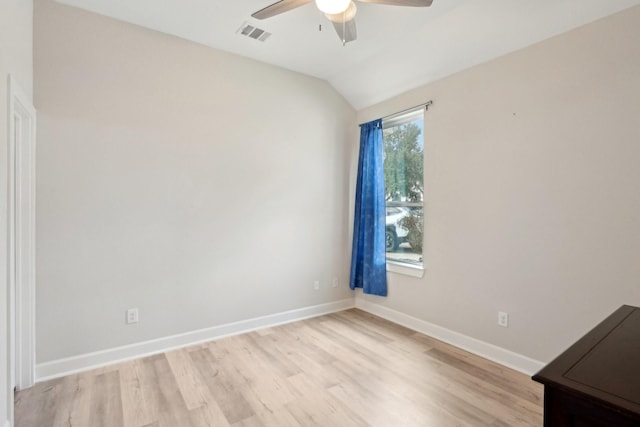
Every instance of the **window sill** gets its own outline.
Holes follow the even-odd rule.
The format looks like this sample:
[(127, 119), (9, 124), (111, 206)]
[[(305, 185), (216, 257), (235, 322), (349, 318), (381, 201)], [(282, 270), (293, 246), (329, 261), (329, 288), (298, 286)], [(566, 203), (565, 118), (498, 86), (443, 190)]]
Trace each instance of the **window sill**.
[(387, 261), (386, 265), (387, 267), (387, 271), (395, 273), (409, 276), (418, 278), (422, 278), (424, 274), (424, 266), (415, 266), (410, 264)]

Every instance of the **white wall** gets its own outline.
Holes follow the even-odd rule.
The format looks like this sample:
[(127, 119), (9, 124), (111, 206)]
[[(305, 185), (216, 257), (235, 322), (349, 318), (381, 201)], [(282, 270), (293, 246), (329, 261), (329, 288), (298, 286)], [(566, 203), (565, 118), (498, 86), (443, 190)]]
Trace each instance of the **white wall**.
[[(640, 8), (636, 8), (404, 94), (355, 114), (339, 95), (324, 82), (44, 0), (35, 5), (35, 102), (38, 109), (38, 363), (306, 306), (348, 298), (349, 224), (345, 214), (352, 206), (347, 187), (359, 123), (433, 99), (435, 103), (426, 116), (427, 270), (422, 280), (391, 273), (388, 299), (357, 295), (361, 298), (546, 363), (620, 304), (640, 304), (637, 256), (640, 250), (640, 178), (637, 115), (640, 105), (640, 49), (635, 42), (640, 34)], [(127, 307), (140, 307), (141, 323), (125, 327), (124, 312)], [(496, 326), (497, 310), (510, 312), (510, 328)], [(325, 287), (335, 275), (340, 279), (340, 289)], [(324, 283), (321, 292), (310, 291), (315, 278)]]
[(7, 379), (9, 375), (8, 366), (8, 321), (7, 258), (7, 176), (8, 162), (7, 153), (8, 143), (7, 116), (8, 90), (7, 84), (8, 74), (12, 75), (29, 96), (32, 94), (33, 77), (32, 44), (32, 24), (33, 4), (31, 0), (3, 0), (0, 4), (0, 166), (0, 302), (0, 351), (0, 425), (4, 425), (8, 421), (10, 409), (13, 405), (13, 392), (10, 388)]
[[(640, 43), (640, 6), (465, 71), (359, 112), (357, 121), (364, 122), (433, 99), (434, 103), (425, 118), (426, 272), (422, 280), (390, 273), (389, 296), (385, 299), (358, 294), (358, 301), (372, 302), (546, 363), (621, 304), (640, 305)], [(510, 313), (509, 329), (497, 327), (497, 311)]]
[[(353, 297), (347, 287), (348, 267), (348, 159), (351, 141), (358, 136), (354, 110), (325, 82), (45, 0), (35, 3), (35, 104), (38, 109), (37, 266), (37, 359), (40, 363), (269, 314)], [(128, 326), (124, 322), (126, 308), (140, 309), (140, 323)], [(320, 279), (323, 289), (313, 292), (313, 280)], [(329, 285), (334, 276), (341, 282), (337, 289)]]

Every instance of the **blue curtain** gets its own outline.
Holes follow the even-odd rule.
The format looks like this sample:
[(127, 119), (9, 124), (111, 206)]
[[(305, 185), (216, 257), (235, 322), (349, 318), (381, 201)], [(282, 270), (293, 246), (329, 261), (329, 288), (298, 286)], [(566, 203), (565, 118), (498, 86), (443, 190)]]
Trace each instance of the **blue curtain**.
[(385, 247), (385, 223), (386, 209), (385, 204), (383, 155), (382, 138), (382, 120), (378, 119), (371, 122), (361, 125), (360, 147), (356, 191), (350, 284), (351, 289), (362, 288), (364, 293), (382, 296), (387, 296), (386, 258)]

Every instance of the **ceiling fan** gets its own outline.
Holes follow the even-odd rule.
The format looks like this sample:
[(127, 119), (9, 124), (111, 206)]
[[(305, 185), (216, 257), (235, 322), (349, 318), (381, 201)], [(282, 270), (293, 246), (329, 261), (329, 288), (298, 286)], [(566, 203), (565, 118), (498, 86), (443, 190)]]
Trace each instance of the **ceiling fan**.
[[(357, 9), (355, 3), (351, 0), (280, 0), (252, 14), (252, 17), (258, 19), (266, 19), (315, 1), (317, 7), (332, 23), (340, 39), (344, 44), (356, 40), (357, 36), (355, 17)], [(431, 5), (433, 0), (357, 0), (364, 3), (371, 3), (398, 6), (423, 7), (427, 7)]]

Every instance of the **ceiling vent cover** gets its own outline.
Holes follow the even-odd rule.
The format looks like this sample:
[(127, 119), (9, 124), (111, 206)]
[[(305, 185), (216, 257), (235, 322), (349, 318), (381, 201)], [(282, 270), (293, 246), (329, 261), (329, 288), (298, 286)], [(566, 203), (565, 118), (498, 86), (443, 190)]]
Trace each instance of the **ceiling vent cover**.
[(256, 27), (245, 22), (241, 26), (236, 32), (238, 34), (249, 37), (253, 39), (258, 40), (262, 42), (266, 41), (272, 34), (262, 29)]

